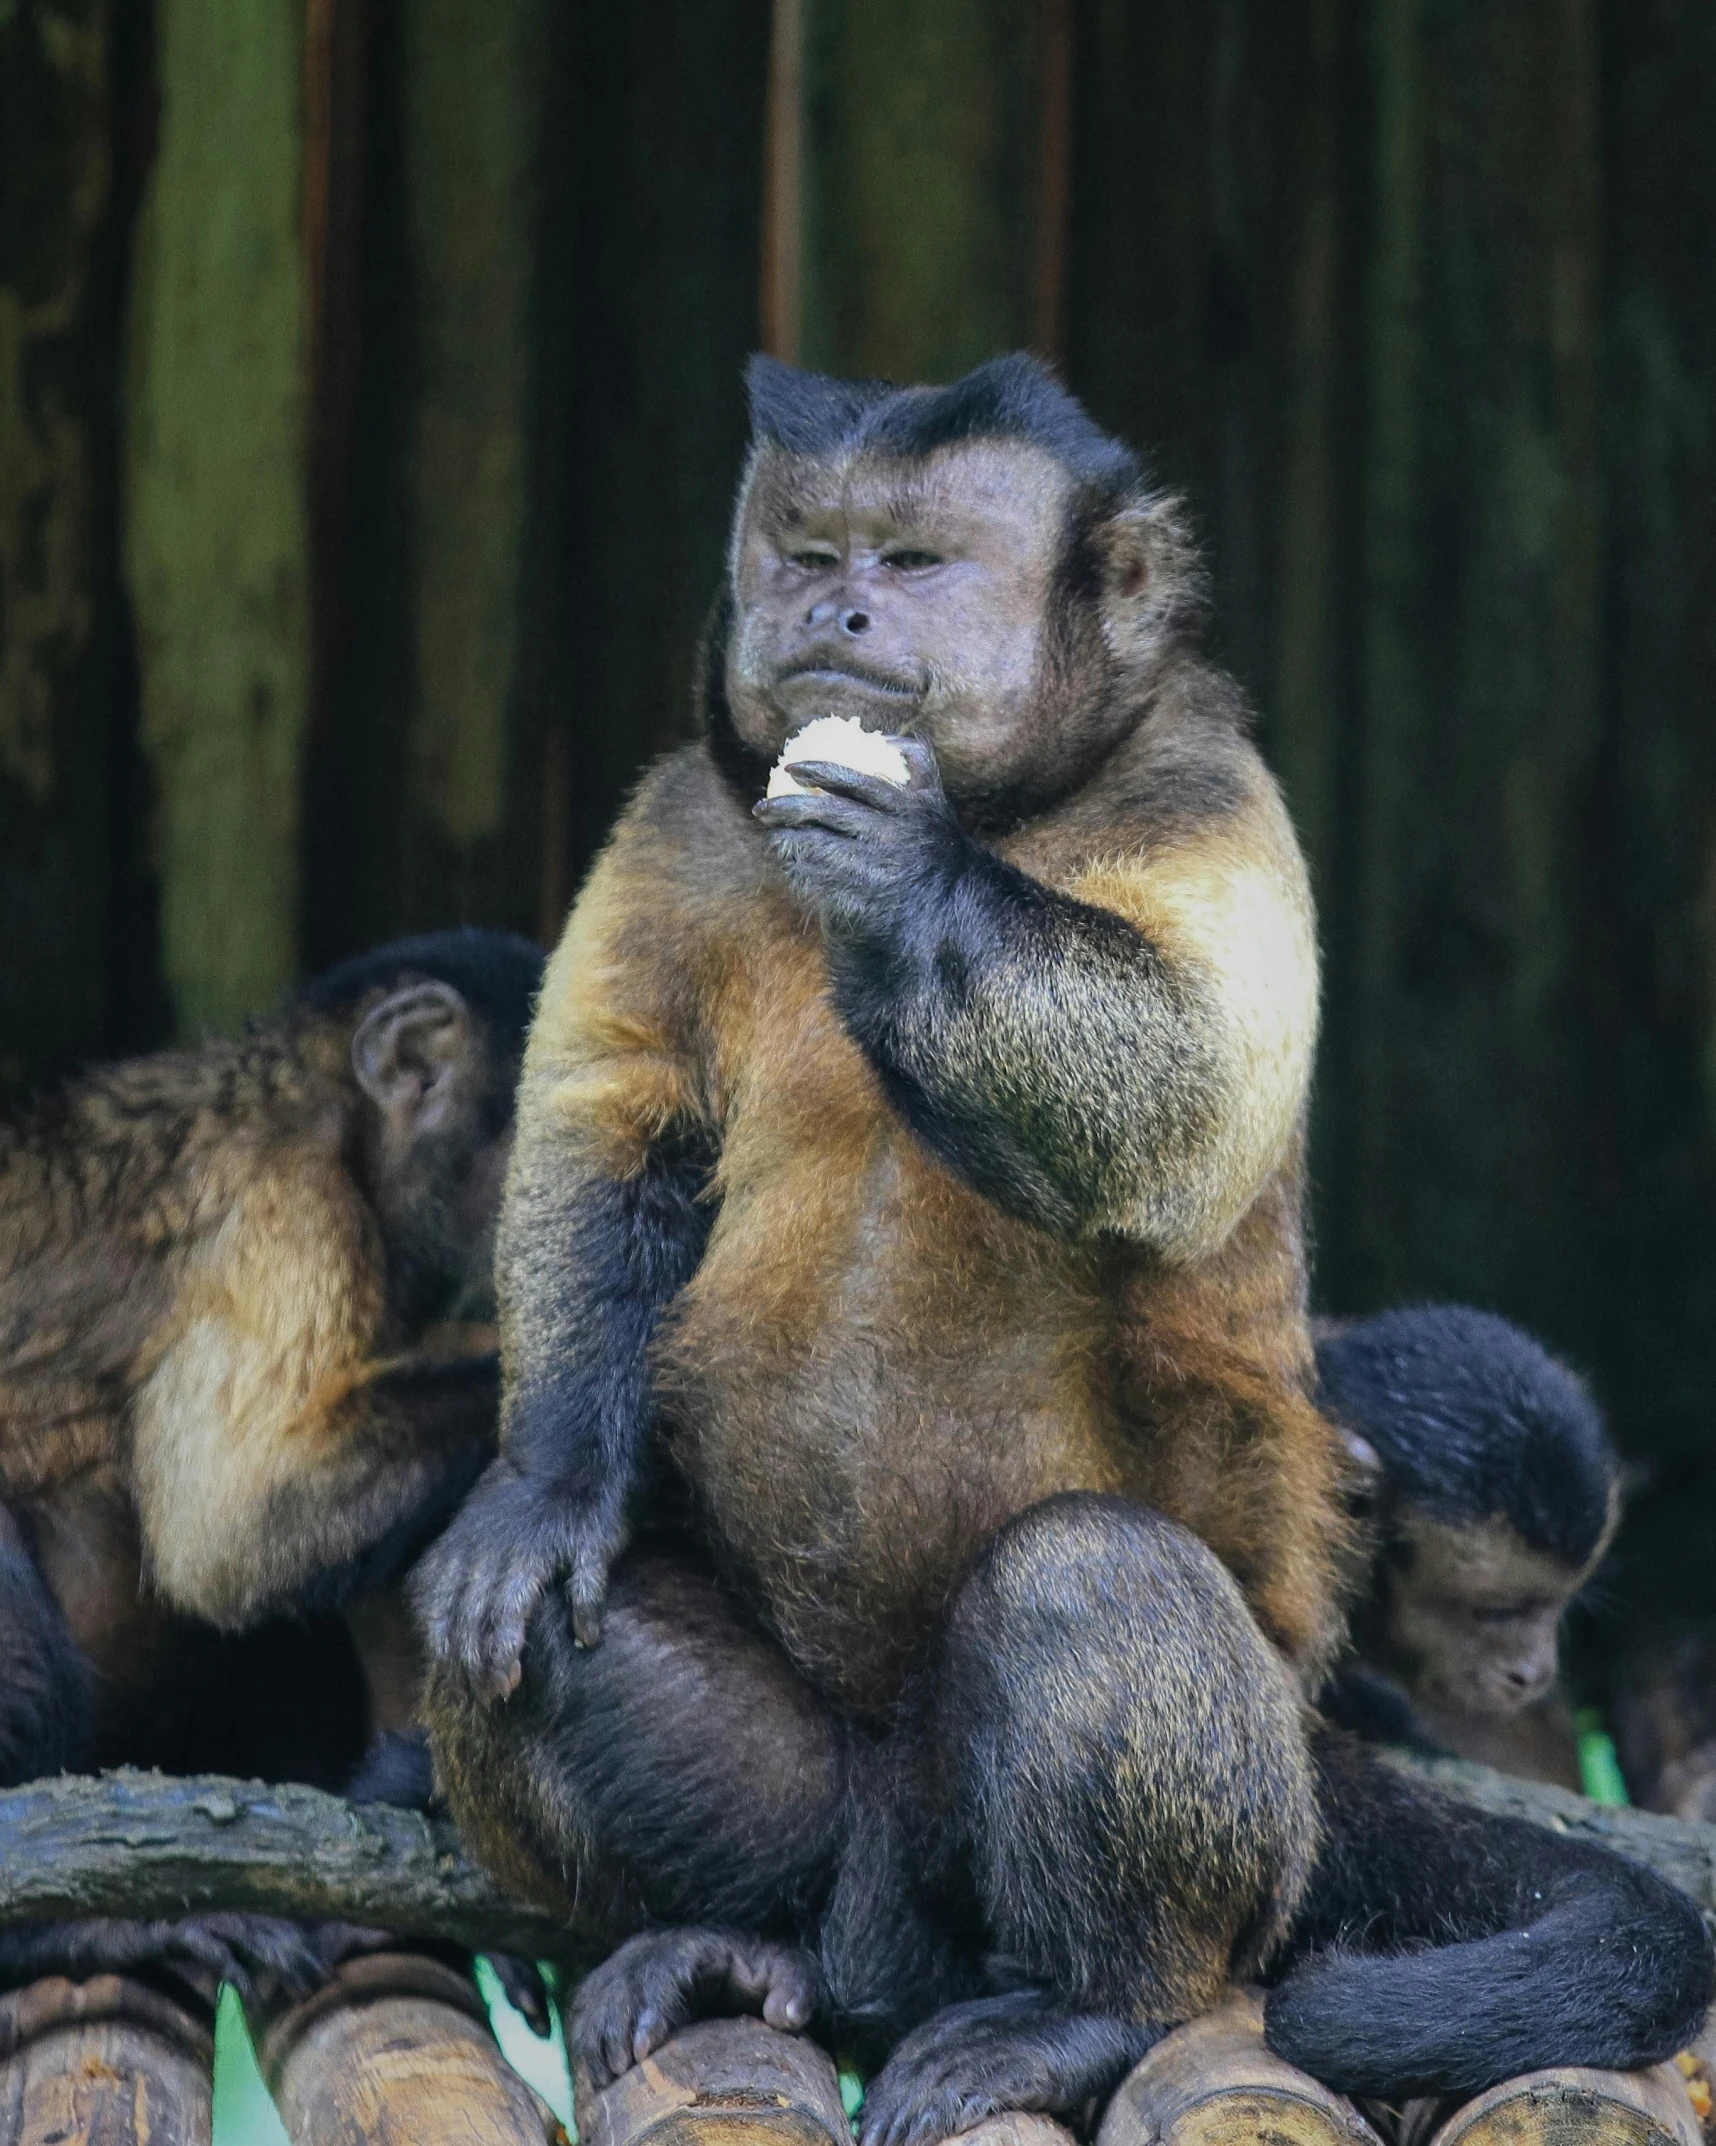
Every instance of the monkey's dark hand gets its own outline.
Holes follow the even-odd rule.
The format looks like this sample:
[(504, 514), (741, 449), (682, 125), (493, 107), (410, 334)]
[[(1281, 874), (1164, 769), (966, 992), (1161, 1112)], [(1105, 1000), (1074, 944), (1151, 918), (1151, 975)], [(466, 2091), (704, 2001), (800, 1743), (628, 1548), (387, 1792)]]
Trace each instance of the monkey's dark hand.
[(827, 761), (792, 762), (793, 778), (813, 788), (806, 794), (765, 798), (754, 807), (754, 815), (768, 832), (770, 848), (797, 894), (830, 930), (887, 931), (892, 920), (919, 906), (926, 896), (945, 897), (977, 847), (960, 827), (943, 790), (933, 749), (924, 739), (902, 736), (889, 739), (906, 759), (910, 779), (904, 786)]
[(462, 1510), (416, 1568), (410, 1590), (431, 1653), (462, 1672), (479, 1698), (491, 1702), (512, 1693), (520, 1680), (526, 1628), (537, 1603), (558, 1582), (565, 1581), (576, 1642), (588, 1648), (599, 1642), (609, 1571), (628, 1539), (622, 1501), (616, 1496), (584, 1501), (530, 1479), (504, 1457), (491, 1464)]
[(793, 2033), (805, 2029), (822, 2002), (818, 1969), (809, 1954), (793, 1946), (745, 1938), (720, 1929), (680, 1928), (645, 1933), (626, 1942), (582, 1983), (571, 2010), (567, 2030), (569, 2053), (598, 2090), (661, 2047), (676, 2031), (696, 2018), (744, 2013), (760, 2015), (770, 2026)]

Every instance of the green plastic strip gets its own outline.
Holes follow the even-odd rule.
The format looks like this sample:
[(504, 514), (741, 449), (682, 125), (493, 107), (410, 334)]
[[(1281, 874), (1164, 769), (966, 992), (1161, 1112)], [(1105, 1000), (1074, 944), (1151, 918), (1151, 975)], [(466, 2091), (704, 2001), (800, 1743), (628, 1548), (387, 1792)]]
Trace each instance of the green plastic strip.
[(1574, 1718), (1577, 1741), (1577, 1754), (1583, 1792), (1592, 1802), (1624, 1808), (1630, 1801), (1613, 1740), (1604, 1727), (1601, 1711), (1594, 1706), (1578, 1709)]

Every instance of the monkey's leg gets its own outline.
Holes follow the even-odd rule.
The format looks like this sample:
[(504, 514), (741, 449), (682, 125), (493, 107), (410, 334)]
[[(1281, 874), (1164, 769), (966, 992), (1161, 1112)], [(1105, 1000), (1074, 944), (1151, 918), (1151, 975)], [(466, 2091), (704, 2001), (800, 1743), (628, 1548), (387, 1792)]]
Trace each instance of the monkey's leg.
[[(531, 1622), (520, 1686), (504, 1704), (477, 1700), (457, 1671), (432, 1669), (424, 1702), (437, 1769), (467, 1841), (504, 1881), (526, 1896), (553, 1903), (603, 1950), (644, 1923), (718, 1925), (779, 1938), (811, 1927), (837, 1867), (847, 1764), (844, 1732), (711, 1577), (689, 1563), (642, 1553), (616, 1569), (599, 1646), (578, 1648), (565, 1595), (558, 1590), (540, 1604)], [(707, 1983), (713, 1970), (702, 1952), (686, 1970)]]
[[(1294, 1690), (1223, 1566), (1188, 1532), (1120, 1499), (1069, 1494), (1034, 1507), (1001, 1530), (963, 1582), (950, 1608), (924, 1721), (909, 1733), (922, 1756), (925, 1808), (968, 1861), (995, 1971), (1016, 1986), (1009, 1993), (944, 2009), (901, 2043), (867, 2094), (863, 2131), (868, 2146), (944, 2136), (1007, 2108), (1073, 2112), (1105, 2094), (1167, 2029), (1206, 2010), (1269, 1951), (1308, 1874), (1317, 1836), (1313, 1787)], [(846, 1963), (864, 1954), (840, 1928), (850, 1897), (843, 1882), (824, 1941), (837, 2005), (854, 1997)]]

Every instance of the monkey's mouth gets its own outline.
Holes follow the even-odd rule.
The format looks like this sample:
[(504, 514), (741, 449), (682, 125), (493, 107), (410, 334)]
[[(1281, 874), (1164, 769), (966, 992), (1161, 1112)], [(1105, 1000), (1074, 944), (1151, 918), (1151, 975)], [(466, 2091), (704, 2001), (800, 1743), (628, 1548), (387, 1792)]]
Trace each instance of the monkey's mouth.
[(796, 689), (795, 698), (807, 691), (850, 694), (855, 687), (860, 692), (899, 702), (916, 701), (925, 691), (925, 681), (845, 661), (834, 661), (819, 655), (785, 669), (777, 678), (776, 690)]

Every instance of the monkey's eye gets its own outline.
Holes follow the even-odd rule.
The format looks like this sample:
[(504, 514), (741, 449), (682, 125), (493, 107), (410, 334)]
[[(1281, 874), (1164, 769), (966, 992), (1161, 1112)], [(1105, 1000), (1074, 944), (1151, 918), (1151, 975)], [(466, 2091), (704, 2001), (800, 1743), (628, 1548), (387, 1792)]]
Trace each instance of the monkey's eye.
[(941, 555), (928, 550), (907, 548), (887, 553), (880, 562), (886, 567), (908, 572), (925, 570), (943, 563)]
[(839, 564), (838, 555), (831, 549), (807, 548), (788, 553), (788, 562), (804, 571), (819, 572), (829, 571)]

